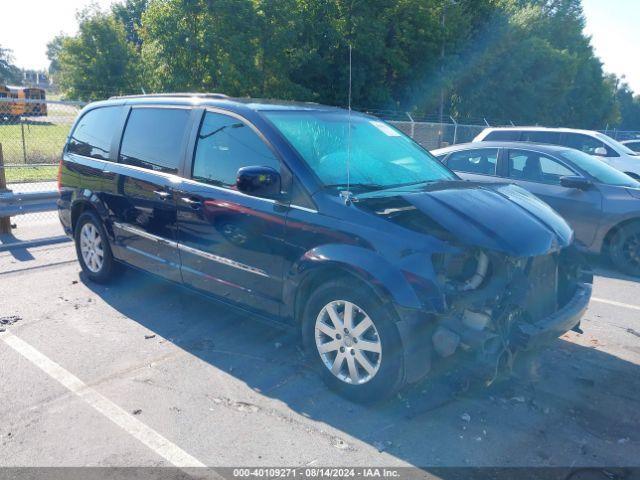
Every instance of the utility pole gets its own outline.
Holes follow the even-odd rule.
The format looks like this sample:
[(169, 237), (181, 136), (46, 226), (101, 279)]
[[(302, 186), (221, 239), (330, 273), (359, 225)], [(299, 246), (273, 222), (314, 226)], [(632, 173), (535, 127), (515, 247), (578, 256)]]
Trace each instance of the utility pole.
[(445, 43), (446, 33), (445, 29), (446, 23), (446, 10), (447, 0), (443, 0), (441, 20), (441, 44), (440, 67), (440, 80), (441, 84), (440, 91), (439, 122), (440, 123), (438, 143), (438, 148), (442, 147), (443, 126), (444, 112), (444, 70), (445, 48)]
[[(0, 143), (0, 193), (5, 193), (9, 191), (6, 187), (5, 167), (4, 162), (3, 156), (2, 143)], [(11, 228), (10, 217), (0, 216), (0, 234), (6, 234), (11, 233)]]
[(439, 111), (440, 123), (443, 123), (444, 99), (444, 70), (445, 48), (445, 42), (446, 34), (445, 36), (446, 18), (446, 0), (443, 3), (441, 19), (441, 43), (440, 66), (441, 81), (440, 96), (440, 107)]

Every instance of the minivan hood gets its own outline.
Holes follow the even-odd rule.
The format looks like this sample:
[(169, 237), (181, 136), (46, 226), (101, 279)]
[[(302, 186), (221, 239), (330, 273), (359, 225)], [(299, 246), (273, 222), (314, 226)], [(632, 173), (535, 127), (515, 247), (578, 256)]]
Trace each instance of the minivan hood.
[(514, 185), (486, 184), (463, 181), (432, 183), (419, 189), (377, 191), (358, 196), (355, 205), (399, 225), (455, 243), (476, 246), (505, 253), (517, 257), (535, 256), (558, 250), (570, 244), (573, 238), (573, 232), (566, 222), (546, 204), (523, 189)]

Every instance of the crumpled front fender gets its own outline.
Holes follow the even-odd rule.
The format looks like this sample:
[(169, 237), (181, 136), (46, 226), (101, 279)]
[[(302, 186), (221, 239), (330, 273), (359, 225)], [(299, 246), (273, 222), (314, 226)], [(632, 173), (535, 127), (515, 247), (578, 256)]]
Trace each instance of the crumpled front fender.
[[(307, 280), (322, 269), (334, 267), (342, 270), (361, 279), (373, 288), (383, 300), (390, 300), (399, 315), (405, 310), (419, 310), (427, 313), (434, 310), (433, 304), (429, 300), (429, 294), (415, 287), (413, 276), (390, 262), (374, 251), (357, 246), (340, 244), (327, 244), (309, 250), (293, 264), (285, 276), (283, 288), (283, 296), (285, 308), (284, 316), (291, 319), (295, 318), (296, 302), (296, 297)], [(439, 296), (439, 292), (428, 292), (435, 297)]]

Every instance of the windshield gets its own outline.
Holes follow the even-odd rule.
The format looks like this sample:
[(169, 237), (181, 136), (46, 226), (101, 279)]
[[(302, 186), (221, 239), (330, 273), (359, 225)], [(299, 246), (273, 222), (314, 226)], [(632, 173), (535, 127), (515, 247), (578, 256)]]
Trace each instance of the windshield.
[[(344, 187), (348, 181), (353, 188), (368, 189), (378, 189), (445, 180), (452, 180), (457, 178), (453, 173), (401, 132), (383, 122), (355, 114), (351, 114), (351, 132), (349, 136), (349, 117), (347, 112), (287, 111), (273, 111), (264, 113), (299, 153), (325, 186)], [(349, 164), (349, 175), (346, 171)]]
[(621, 152), (627, 155), (638, 156), (639, 154), (623, 144), (612, 138), (607, 135), (597, 132), (596, 135), (599, 139), (603, 140), (613, 147), (619, 152)]
[(567, 150), (560, 155), (581, 169), (585, 171), (600, 183), (609, 185), (624, 186), (640, 188), (640, 183), (623, 173), (608, 165), (601, 160), (578, 150)]

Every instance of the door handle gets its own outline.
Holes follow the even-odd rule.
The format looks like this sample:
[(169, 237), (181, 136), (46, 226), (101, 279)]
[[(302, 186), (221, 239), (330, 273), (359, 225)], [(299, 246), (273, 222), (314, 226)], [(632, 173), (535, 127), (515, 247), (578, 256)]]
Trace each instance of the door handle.
[(161, 190), (160, 190), (153, 191), (153, 193), (162, 200), (165, 200), (171, 197), (171, 193), (166, 191)]
[(191, 207), (192, 209), (197, 210), (202, 206), (202, 202), (200, 200), (188, 197), (182, 197), (182, 201)]

